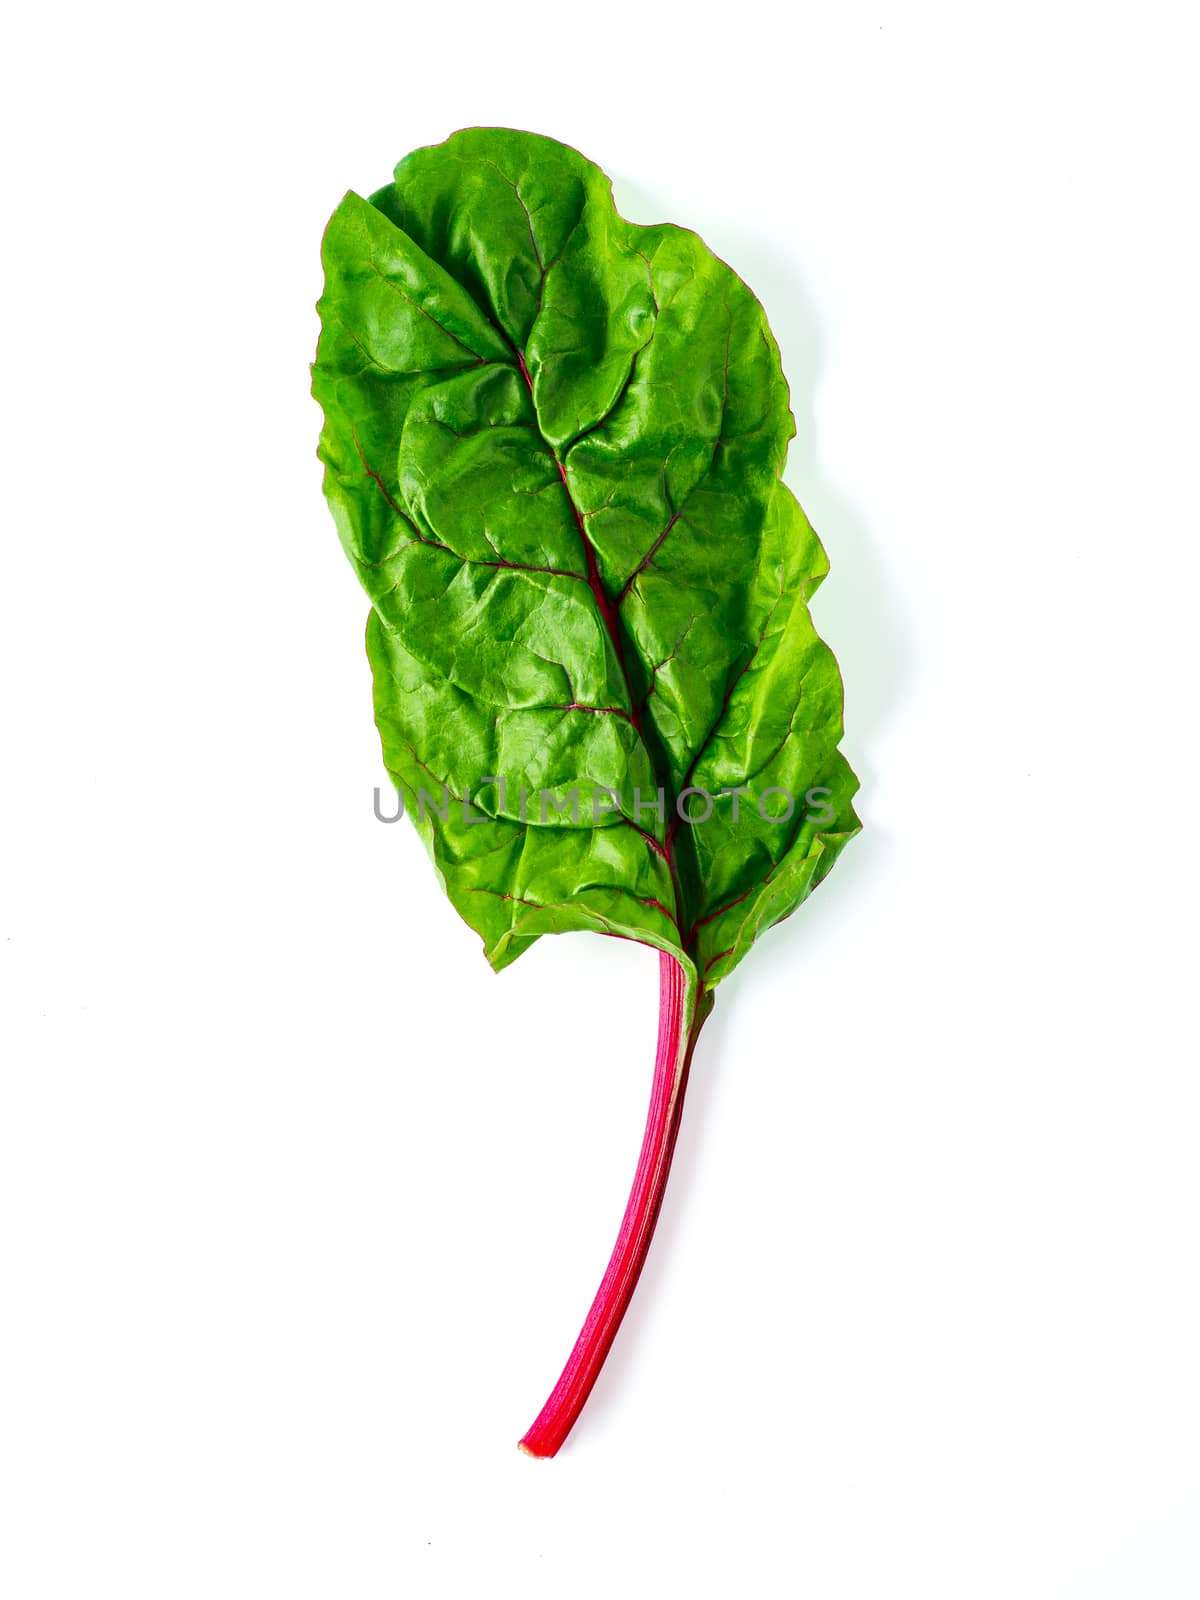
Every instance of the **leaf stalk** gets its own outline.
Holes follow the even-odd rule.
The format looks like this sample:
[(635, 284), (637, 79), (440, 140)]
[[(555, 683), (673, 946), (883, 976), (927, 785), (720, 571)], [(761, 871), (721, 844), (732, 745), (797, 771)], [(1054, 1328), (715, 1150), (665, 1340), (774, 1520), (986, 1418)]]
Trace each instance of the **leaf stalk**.
[(658, 1044), (646, 1128), (630, 1195), (612, 1255), (600, 1286), (564, 1370), (539, 1415), (518, 1444), (523, 1452), (542, 1459), (554, 1456), (570, 1433), (597, 1379), (625, 1315), (643, 1267), (661, 1207), (679, 1128), (691, 1059), (701, 1025), (711, 1008), (711, 993), (701, 995), (699, 1002), (680, 962), (666, 951), (660, 953), (660, 1006)]

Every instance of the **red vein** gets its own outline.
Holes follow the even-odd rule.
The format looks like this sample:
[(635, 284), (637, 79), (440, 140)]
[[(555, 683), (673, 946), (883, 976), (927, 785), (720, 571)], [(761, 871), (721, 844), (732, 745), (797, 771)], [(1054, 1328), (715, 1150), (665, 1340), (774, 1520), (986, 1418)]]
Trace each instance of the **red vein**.
[(670, 653), (660, 661), (652, 668), (648, 687), (640, 703), (642, 710), (656, 691), (658, 673), (668, 664), (677, 657), (680, 648), (699, 616), (698, 612), (692, 614)]
[[(393, 498), (379, 473), (372, 468), (363, 451), (355, 429), (351, 424), (351, 437), (363, 468), (367, 475), (377, 486), (390, 508), (404, 521), (405, 525), (411, 528), (412, 525), (405, 513)], [(423, 540), (421, 535), (414, 530), (414, 537), (426, 543), (433, 541)]]
[[(584, 518), (572, 495), (564, 463), (547, 439), (546, 444), (556, 464), (568, 505), (575, 519), (585, 556), (588, 582), (609, 636), (630, 704), (629, 721), (650, 754), (634, 701), (630, 676), (616, 611), (601, 579), (593, 545), (588, 535)], [(667, 863), (677, 904), (682, 915), (683, 897), (670, 842), (670, 831), (662, 845), (650, 834), (630, 822), (643, 837), (652, 842)], [(517, 350), (519, 367), (535, 407), (532, 379), (523, 353)]]
[(622, 708), (596, 706), (572, 702), (567, 704), (553, 705), (543, 708), (567, 712), (585, 712), (603, 715), (614, 715), (632, 724), (633, 719), (630, 713)]
[(440, 322), (424, 307), (410, 296), (379, 268), (372, 255), (368, 254), (368, 262), (371, 268), (385, 285), (427, 319), (447, 337), (473, 357), (477, 363), (485, 365), (493, 363), (454, 334)]
[(495, 560), (468, 556), (420, 533), (406, 513), (393, 498), (379, 473), (372, 468), (363, 450), (355, 429), (351, 426), (351, 437), (366, 475), (375, 483), (388, 505), (411, 532), (411, 538), (403, 545), (377, 562), (368, 562), (354, 556), (356, 564), (364, 570), (377, 570), (396, 558), (414, 542), (446, 553), (462, 563), (496, 569), (569, 578), (576, 581), (588, 582), (585, 575), (570, 570), (514, 562), (498, 556)]
[(705, 964), (702, 972), (702, 976), (707, 977), (707, 975), (716, 962), (731, 954), (734, 947), (732, 946), (711, 957)]
[(682, 511), (675, 511), (650, 548), (626, 581), (616, 599), (616, 604), (619, 608), (625, 599), (636, 578), (646, 569), (679, 519)]

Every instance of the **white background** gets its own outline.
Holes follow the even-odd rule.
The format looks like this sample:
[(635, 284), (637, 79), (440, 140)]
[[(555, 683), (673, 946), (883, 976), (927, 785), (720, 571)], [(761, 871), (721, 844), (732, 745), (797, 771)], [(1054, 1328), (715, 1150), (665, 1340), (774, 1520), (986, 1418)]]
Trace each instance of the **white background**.
[[(1200, 1098), (1196, 1028), (1197, 283), (1195, 34), (1185, 5), (788, 5), (43, 7), (9, 23), (5, 91), (2, 979), (5, 1048), (0, 1109), (0, 1586), (8, 1600), (747, 1595), (828, 1600), (1179, 1600), (1200, 1596)], [(656, 958), (598, 937), (548, 940), (498, 979), (440, 894), (412, 830), (374, 822), (370, 792), (382, 779), (361, 638), (366, 608), (322, 500), (309, 381), (323, 222), (346, 188), (374, 189), (402, 154), (470, 122), (524, 126), (572, 142), (610, 171), (626, 215), (693, 225), (759, 292), (780, 341), (800, 429), (788, 476), (827, 542), (833, 569), (814, 610), (842, 663), (865, 829), (821, 892), (724, 985), (700, 1050), (663, 1222), (633, 1310), (583, 1421), (556, 1462), (535, 1464), (513, 1448), (557, 1375), (608, 1256), (640, 1138), (655, 1040)]]

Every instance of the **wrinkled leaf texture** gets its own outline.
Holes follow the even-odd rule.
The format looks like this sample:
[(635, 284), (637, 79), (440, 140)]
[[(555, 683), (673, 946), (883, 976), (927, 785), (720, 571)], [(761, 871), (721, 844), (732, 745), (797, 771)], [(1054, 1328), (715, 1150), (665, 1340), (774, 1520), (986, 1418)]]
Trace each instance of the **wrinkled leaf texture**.
[[(418, 789), (437, 799), (417, 822), (446, 891), (499, 970), (544, 933), (589, 929), (643, 941), (682, 959), (690, 988), (711, 989), (734, 968), (761, 932), (792, 912), (825, 875), (858, 827), (851, 803), (857, 782), (840, 752), (843, 689), (835, 659), (813, 629), (807, 603), (828, 568), (821, 545), (781, 475), (794, 425), (777, 347), (755, 295), (695, 234), (673, 225), (636, 226), (616, 213), (608, 178), (573, 149), (531, 133), (477, 127), (409, 155), (369, 201), (348, 193), (327, 225), (315, 394), (326, 415), (319, 451), (339, 536), (372, 602), (366, 639), (386, 768), (415, 818)], [(674, 822), (674, 799), (689, 788), (717, 796), (707, 821)], [(788, 821), (763, 820), (757, 800), (773, 788), (799, 798)], [(439, 815), (442, 788), (473, 799)], [(781, 816), (787, 801), (777, 794), (763, 804)], [(694, 794), (687, 805), (698, 818), (708, 803)]]

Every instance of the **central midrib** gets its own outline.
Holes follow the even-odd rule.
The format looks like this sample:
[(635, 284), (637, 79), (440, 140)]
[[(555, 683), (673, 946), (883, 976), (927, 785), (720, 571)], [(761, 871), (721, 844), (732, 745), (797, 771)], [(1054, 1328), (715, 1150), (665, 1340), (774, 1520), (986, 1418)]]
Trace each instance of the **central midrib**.
[[(634, 696), (616, 609), (602, 581), (595, 551), (588, 534), (585, 520), (571, 491), (564, 462), (541, 428), (531, 378), (524, 352), (514, 346), (520, 371), (528, 390), (539, 437), (555, 462), (567, 501), (576, 523), (585, 557), (588, 582), (612, 644), (630, 708), (630, 721), (641, 742), (651, 768), (656, 790), (666, 796), (666, 790), (649, 744), (645, 737)], [(672, 831), (664, 821), (664, 840), (661, 845), (649, 835), (644, 835), (662, 854), (669, 870), (676, 909), (676, 924), (682, 942), (683, 919), (685, 910), (673, 847)]]
[[(629, 705), (629, 719), (641, 743), (651, 770), (656, 792), (666, 796), (667, 788), (643, 729), (634, 696), (615, 604), (603, 585), (595, 551), (588, 535), (585, 520), (571, 492), (564, 461), (541, 427), (531, 376), (523, 349), (501, 326), (480, 307), (468, 288), (452, 273), (474, 304), (482, 319), (512, 351), (529, 394), (536, 433), (557, 467), (567, 502), (576, 523), (585, 557), (587, 580), (610, 639)], [(635, 829), (651, 847), (662, 856), (668, 867), (676, 910), (675, 924), (681, 950), (683, 948), (685, 907), (673, 845), (674, 831), (664, 818), (662, 843), (629, 818)], [(543, 263), (529, 213), (514, 182), (513, 186), (528, 222), (535, 255), (541, 270), (543, 290), (547, 268)], [(673, 516), (667, 532), (678, 518)]]

